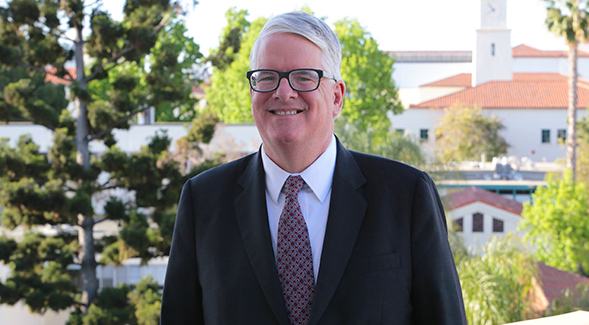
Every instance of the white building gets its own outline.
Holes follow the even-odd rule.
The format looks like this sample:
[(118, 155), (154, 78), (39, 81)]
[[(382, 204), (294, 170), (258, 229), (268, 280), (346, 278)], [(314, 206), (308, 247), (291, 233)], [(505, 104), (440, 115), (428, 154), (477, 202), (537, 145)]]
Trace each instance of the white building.
[[(567, 81), (568, 65), (567, 53), (563, 51), (544, 51), (521, 45), (512, 48), (510, 42), (510, 31), (505, 24), (507, 0), (481, 0), (481, 26), (476, 32), (476, 42), (473, 52), (391, 52), (396, 58), (393, 75), (405, 108), (404, 113), (390, 117), (393, 127), (422, 140), (427, 153), (432, 154), (435, 146), (435, 129), (444, 113), (442, 109), (455, 105), (482, 107), (484, 115), (499, 117), (505, 127), (500, 133), (510, 145), (507, 155), (511, 156), (526, 157), (535, 161), (554, 161), (565, 156), (565, 148), (557, 140), (566, 138), (568, 97), (568, 85)], [(589, 52), (579, 51), (578, 67), (580, 79), (578, 86), (578, 117), (588, 116), (585, 110), (589, 105), (589, 81), (581, 78), (589, 78)]]
[(494, 236), (504, 236), (511, 232), (518, 233), (517, 228), (521, 218), (521, 214), (523, 207), (522, 203), (509, 199), (478, 187), (469, 187), (469, 188), (446, 195), (443, 199), (448, 214), (448, 218), (454, 226), (456, 231), (462, 234), (463, 239), (466, 246), (475, 252), (479, 252), (482, 247)]

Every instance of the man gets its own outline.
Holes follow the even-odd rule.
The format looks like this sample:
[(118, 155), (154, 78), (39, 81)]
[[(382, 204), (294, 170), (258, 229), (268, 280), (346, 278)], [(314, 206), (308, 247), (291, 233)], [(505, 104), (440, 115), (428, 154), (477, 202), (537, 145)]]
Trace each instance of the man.
[(341, 52), (337, 38), (326, 24), (311, 15), (298, 12), (275, 16), (265, 25), (252, 51), (249, 78), (253, 117), (263, 142), (259, 152), (200, 174), (185, 184), (180, 200), (164, 288), (161, 324), (466, 324), (459, 281), (449, 246), (444, 214), (434, 183), (425, 173), (397, 162), (346, 150), (333, 135), (335, 118), (342, 110), (345, 86), (340, 76)]

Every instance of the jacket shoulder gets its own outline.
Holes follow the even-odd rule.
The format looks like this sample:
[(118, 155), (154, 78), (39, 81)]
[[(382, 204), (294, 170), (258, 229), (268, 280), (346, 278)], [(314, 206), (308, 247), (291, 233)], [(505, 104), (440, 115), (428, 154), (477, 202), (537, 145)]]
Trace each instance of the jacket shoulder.
[(188, 183), (195, 184), (217, 184), (227, 180), (229, 180), (233, 182), (243, 174), (253, 159), (257, 159), (259, 153), (253, 153), (243, 157), (207, 170), (189, 179)]

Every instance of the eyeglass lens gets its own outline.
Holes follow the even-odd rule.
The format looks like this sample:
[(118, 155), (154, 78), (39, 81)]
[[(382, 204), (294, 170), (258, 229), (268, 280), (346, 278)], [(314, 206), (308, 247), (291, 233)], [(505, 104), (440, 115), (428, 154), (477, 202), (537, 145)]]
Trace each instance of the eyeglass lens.
[[(291, 86), (294, 90), (301, 91), (310, 91), (317, 88), (320, 80), (319, 75), (315, 70), (295, 70), (290, 73), (288, 78)], [(277, 88), (279, 81), (279, 74), (274, 71), (265, 70), (254, 72), (251, 76), (251, 84), (254, 90), (263, 91), (271, 91)]]

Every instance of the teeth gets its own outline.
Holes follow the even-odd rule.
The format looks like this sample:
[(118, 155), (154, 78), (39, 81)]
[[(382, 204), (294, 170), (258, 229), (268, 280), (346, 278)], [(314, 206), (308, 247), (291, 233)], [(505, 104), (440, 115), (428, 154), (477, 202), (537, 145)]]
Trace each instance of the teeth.
[(298, 111), (296, 110), (293, 110), (289, 111), (275, 111), (275, 114), (278, 115), (292, 115), (297, 114)]

